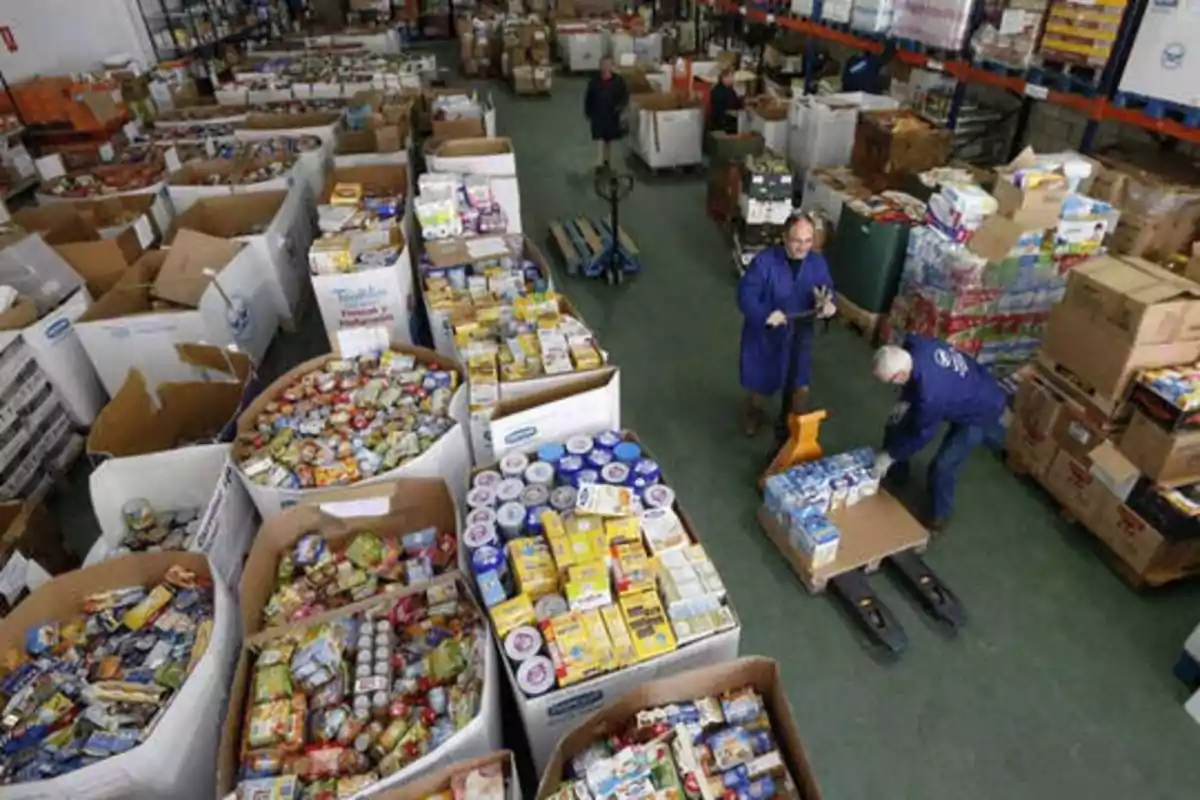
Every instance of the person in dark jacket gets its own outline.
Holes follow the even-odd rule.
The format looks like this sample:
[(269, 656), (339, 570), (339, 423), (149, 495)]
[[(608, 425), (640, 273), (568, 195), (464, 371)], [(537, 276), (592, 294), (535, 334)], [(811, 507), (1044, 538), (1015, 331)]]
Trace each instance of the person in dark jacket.
[(945, 529), (952, 511), (958, 474), (972, 449), (985, 442), (994, 449), (1002, 448), (1004, 437), (1002, 418), (1006, 405), (1005, 393), (994, 378), (973, 359), (941, 340), (909, 333), (900, 347), (885, 345), (876, 352), (873, 365), (874, 374), (880, 381), (903, 387), (884, 434), (884, 449), (876, 455), (875, 475), (881, 479), (891, 473), (891, 479), (901, 483), (907, 480), (910, 459), (926, 446), (945, 421), (950, 424), (929, 469), (928, 488), (930, 496), (930, 530), (936, 533)]
[(598, 169), (608, 165), (611, 157), (611, 142), (620, 139), (624, 134), (622, 115), (630, 97), (623, 77), (613, 72), (613, 59), (606, 57), (600, 61), (600, 73), (590, 79), (585, 93), (584, 112), (590, 123), (592, 139), (598, 143)]
[[(793, 412), (803, 411), (807, 401), (811, 370), (813, 319), (792, 320), (788, 317), (815, 309), (819, 318), (831, 318), (836, 311), (832, 280), (824, 257), (813, 249), (815, 234), (813, 223), (806, 216), (798, 215), (789, 219), (784, 229), (784, 244), (766, 249), (756, 256), (739, 282), (738, 305), (743, 317), (739, 361), (740, 384), (746, 392), (743, 425), (746, 436), (754, 436), (761, 428), (766, 397), (784, 391)], [(795, 359), (796, 370), (794, 386), (785, 386), (788, 354)], [(792, 352), (793, 325), (799, 325), (795, 352)]]
[(733, 135), (738, 132), (738, 123), (737, 112), (744, 107), (744, 100), (733, 87), (734, 71), (726, 67), (720, 74), (719, 80), (712, 90), (710, 96), (710, 104), (709, 129), (714, 132), (718, 131)]

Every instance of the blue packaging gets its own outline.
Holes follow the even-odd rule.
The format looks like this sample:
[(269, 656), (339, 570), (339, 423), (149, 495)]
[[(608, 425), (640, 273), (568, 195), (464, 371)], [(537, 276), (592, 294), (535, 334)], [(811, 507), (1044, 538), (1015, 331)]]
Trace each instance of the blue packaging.
[(623, 439), (620, 433), (615, 431), (607, 431), (597, 435), (594, 440), (596, 446), (607, 450), (611, 450), (622, 443)]
[(661, 477), (661, 469), (657, 462), (648, 458), (640, 458), (633, 464), (631, 481), (631, 485), (639, 490), (658, 483)]
[(559, 443), (546, 443), (538, 447), (537, 452), (537, 456), (538, 460), (557, 464), (556, 463), (566, 455), (566, 450), (565, 446)]
[(482, 599), (489, 608), (507, 600), (511, 593), (511, 580), (503, 551), (495, 547), (485, 546), (475, 551), (471, 558), (471, 564)]
[(614, 457), (611, 451), (600, 449), (594, 449), (585, 458), (586, 463), (589, 467), (597, 470), (601, 470), (606, 466), (614, 461)]
[(593, 469), (583, 469), (578, 472), (573, 485), (577, 488), (583, 484), (589, 483), (593, 484), (600, 483), (600, 473)]
[(600, 472), (602, 480), (606, 483), (614, 485), (626, 485), (630, 482), (631, 472), (629, 466), (623, 463), (616, 462), (606, 465)]
[(550, 506), (546, 505), (537, 505), (527, 508), (525, 516), (525, 534), (528, 536), (542, 536), (544, 533), (544, 527), (540, 517), (544, 512), (552, 510)]
[(565, 485), (577, 485), (577, 478), (578, 474), (584, 467), (584, 460), (581, 456), (575, 455), (566, 455), (557, 462), (556, 469), (559, 483)]
[(641, 449), (637, 444), (630, 442), (622, 442), (613, 448), (613, 456), (619, 461), (629, 464), (636, 462), (641, 456)]

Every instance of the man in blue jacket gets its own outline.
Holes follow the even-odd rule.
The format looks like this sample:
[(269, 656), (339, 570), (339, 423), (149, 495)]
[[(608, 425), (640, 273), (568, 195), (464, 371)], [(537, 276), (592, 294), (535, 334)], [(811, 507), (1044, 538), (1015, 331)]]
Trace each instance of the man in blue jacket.
[[(754, 436), (761, 428), (766, 397), (782, 391), (790, 394), (792, 412), (802, 411), (806, 404), (811, 373), (813, 319), (791, 320), (798, 313), (816, 310), (819, 318), (828, 318), (835, 314), (833, 286), (827, 263), (821, 254), (813, 250), (815, 231), (812, 221), (802, 214), (790, 217), (784, 227), (784, 243), (764, 250), (755, 257), (740, 281), (738, 289), (738, 306), (744, 317), (739, 358), (740, 383), (746, 393), (743, 424), (746, 436)], [(793, 325), (800, 325), (793, 357), (797, 366), (793, 386), (785, 387), (788, 354), (792, 349)]]
[(876, 457), (875, 475), (881, 479), (891, 471), (891, 479), (901, 483), (907, 480), (910, 459), (926, 446), (945, 421), (949, 428), (929, 468), (928, 485), (930, 496), (930, 530), (936, 533), (944, 530), (951, 514), (958, 474), (971, 450), (983, 441), (994, 447), (1002, 446), (1004, 435), (1001, 419), (1006, 405), (1006, 396), (996, 381), (973, 359), (940, 340), (911, 334), (906, 336), (902, 347), (884, 345), (875, 353), (873, 371), (878, 380), (903, 387), (897, 404), (885, 429), (884, 448)]

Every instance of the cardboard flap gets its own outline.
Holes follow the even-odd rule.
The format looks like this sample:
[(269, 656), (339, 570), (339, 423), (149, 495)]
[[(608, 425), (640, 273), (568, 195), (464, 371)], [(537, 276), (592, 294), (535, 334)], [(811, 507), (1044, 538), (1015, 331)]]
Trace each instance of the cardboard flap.
[(119, 391), (97, 416), (87, 440), (87, 451), (93, 455), (118, 457), (173, 449), (178, 439), (178, 427), (173, 420), (161, 416), (148, 389), (144, 375), (138, 369), (131, 369)]
[(191, 230), (211, 236), (226, 238), (251, 235), (262, 232), (273, 220), (289, 194), (285, 189), (224, 196), (200, 198), (174, 219), (165, 240), (168, 245), (173, 244), (180, 231)]
[(440, 143), (433, 155), (446, 158), (497, 155), (504, 155), (513, 153), (512, 139), (499, 137), (497, 138), (460, 138)]
[(971, 237), (967, 246), (970, 251), (992, 262), (1003, 261), (1025, 233), (1032, 228), (998, 214), (994, 214), (986, 219), (978, 230)]
[(79, 318), (78, 323), (118, 318), (152, 310), (151, 287), (166, 257), (166, 251), (148, 251), (131, 266), (112, 288), (89, 306)]
[(204, 274), (206, 269), (218, 272), (238, 254), (244, 244), (184, 229), (178, 233), (173, 244), (168, 251), (154, 284), (154, 293), (157, 297), (186, 306), (197, 308), (212, 278)]
[(341, 112), (323, 112), (315, 111), (295, 114), (284, 114), (250, 113), (245, 120), (239, 127), (251, 130), (288, 130), (321, 127), (331, 125), (339, 122), (342, 116)]
[(491, 258), (502, 252), (508, 252), (503, 236), (486, 236), (475, 239), (453, 239), (424, 242), (422, 246), (431, 263), (437, 267), (451, 267)]
[(6, 331), (21, 330), (36, 322), (38, 318), (36, 305), (31, 298), (21, 295), (16, 300), (12, 307), (0, 314), (0, 330)]
[(500, 765), (510, 783), (517, 779), (517, 773), (512, 752), (508, 750), (499, 750), (487, 755), (455, 763), (434, 772), (419, 776), (397, 787), (372, 795), (377, 800), (422, 800), (438, 793), (448, 798), (451, 794), (451, 786), (457, 776), (466, 775), (479, 769), (493, 765)]
[(1141, 476), (1140, 470), (1127, 458), (1118, 451), (1117, 447), (1112, 441), (1105, 439), (1089, 452), (1088, 457), (1091, 464), (1090, 473), (1122, 500), (1126, 499), (1129, 491)]
[(375, 165), (339, 166), (327, 172), (324, 185), (324, 191), (319, 203), (328, 203), (336, 183), (358, 183), (368, 187), (376, 187), (396, 195), (408, 197), (408, 167), (402, 164), (373, 164)]
[(227, 380), (243, 384), (253, 375), (253, 361), (244, 353), (215, 346), (195, 343), (178, 343), (175, 349), (183, 363), (209, 370), (225, 376)]

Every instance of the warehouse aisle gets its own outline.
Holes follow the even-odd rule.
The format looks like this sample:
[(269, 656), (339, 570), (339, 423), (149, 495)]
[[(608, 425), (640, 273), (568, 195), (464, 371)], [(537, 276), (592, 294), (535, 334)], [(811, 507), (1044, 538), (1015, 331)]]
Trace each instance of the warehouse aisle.
[[(595, 329), (622, 373), (623, 419), (657, 454), (721, 571), (744, 625), (742, 653), (771, 655), (782, 663), (792, 705), (821, 784), (828, 798), (1177, 798), (1193, 795), (1200, 782), (1200, 731), (1181, 709), (1183, 694), (1169, 670), (1195, 620), (1200, 584), (1144, 598), (1130, 593), (1098, 559), (1088, 535), (1063, 523), (1039, 491), (1016, 478), (991, 456), (976, 454), (962, 479), (957, 517), (948, 535), (933, 544), (929, 561), (966, 602), (972, 623), (956, 642), (944, 640), (880, 575), (873, 583), (909, 631), (910, 651), (898, 665), (876, 665), (857, 643), (847, 623), (827, 600), (810, 598), (755, 524), (756, 476), (766, 457), (769, 439), (744, 439), (738, 425), (737, 349), (740, 320), (734, 301), (735, 280), (725, 238), (705, 215), (703, 178), (652, 178), (638, 169), (639, 181), (621, 216), (645, 256), (646, 274), (618, 289), (558, 274), (555, 278)], [(593, 150), (582, 116), (582, 79), (561, 78), (551, 99), (517, 98), (493, 84), (502, 132), (516, 140), (525, 231), (547, 249), (546, 224), (560, 216), (603, 211), (592, 189)], [(836, 325), (817, 340), (814, 397), (832, 413), (822, 439), (828, 452), (877, 442), (891, 396), (870, 378), (868, 344)]]

